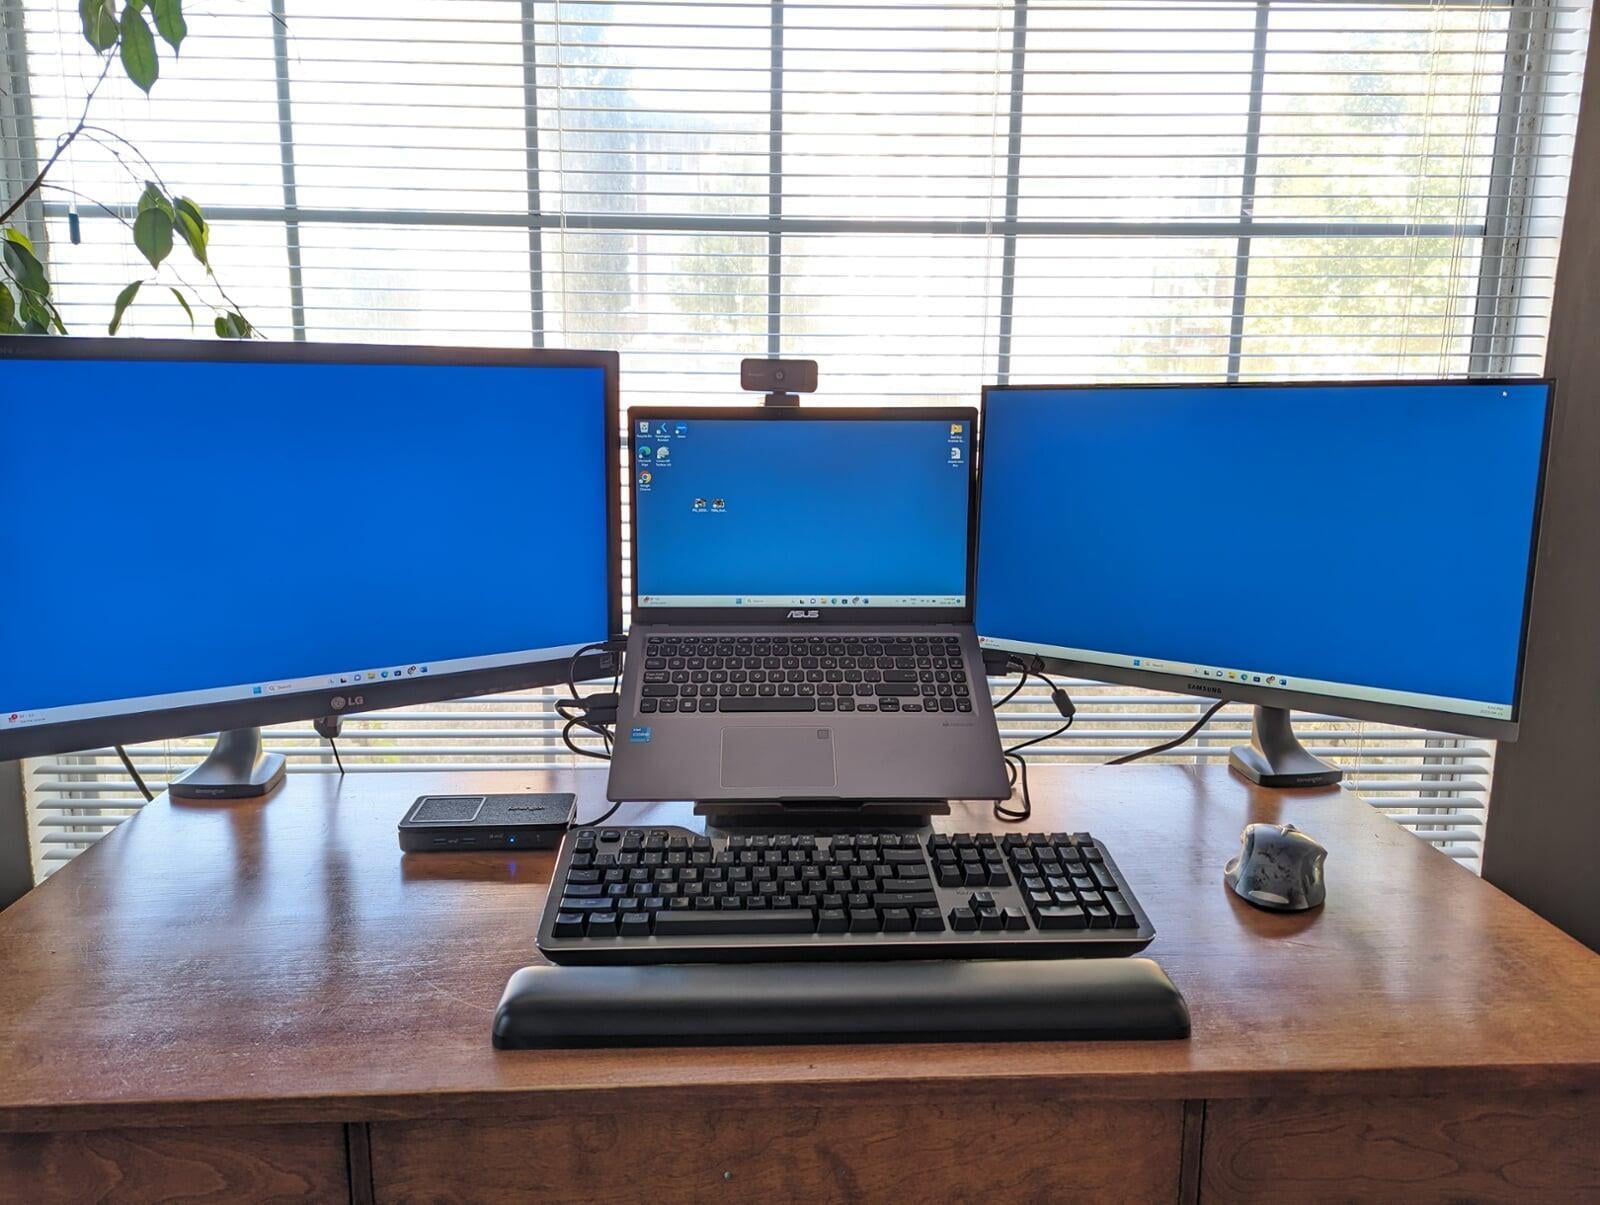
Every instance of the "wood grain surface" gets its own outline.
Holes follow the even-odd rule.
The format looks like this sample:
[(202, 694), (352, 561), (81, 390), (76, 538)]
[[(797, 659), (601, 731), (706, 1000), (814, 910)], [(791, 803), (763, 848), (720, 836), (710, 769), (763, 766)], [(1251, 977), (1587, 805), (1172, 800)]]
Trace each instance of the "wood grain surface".
[(1371, 1200), (1441, 1201), (1564, 1202), (1600, 1200), (1600, 1093), (1502, 1093), (1471, 1097), (1262, 1099), (1209, 1102), (1206, 1111), (1201, 1200), (1266, 1203)]
[(1052, 1101), (1024, 1088), (1005, 1100), (975, 1106), (955, 1094), (867, 1106), (726, 1108), (677, 1112), (625, 1106), (618, 1114), (571, 1113), (523, 1124), (491, 1121), (398, 1122), (372, 1126), (375, 1199), (382, 1202), (506, 1200), (640, 1202), (687, 1201), (896, 1201), (1139, 1202), (1178, 1198), (1181, 1102)]
[[(1339, 790), (1286, 794), (1256, 789), (1222, 768), (1151, 767), (1035, 769), (1036, 830), (1089, 830), (1106, 841), (1159, 931), (1150, 950), (1189, 998), (1194, 1027), (1191, 1041), (495, 1052), (488, 1041), (492, 1012), (509, 973), (538, 958), (533, 941), (552, 854), (400, 854), (394, 825), (416, 795), (433, 790), (575, 790), (581, 818), (603, 812), (603, 773), (294, 775), (274, 797), (240, 804), (155, 802), (0, 917), (0, 1130), (553, 1115), (565, 1109), (775, 1107), (798, 1103), (870, 1108), (890, 1104), (908, 1083), (957, 1092), (981, 1108), (1002, 1105), (1020, 1085), (1056, 1100), (1478, 1092), (1600, 1087), (1600, 958), (1454, 863)], [(1292, 820), (1329, 846), (1327, 906), (1300, 916), (1258, 912), (1227, 891), (1220, 872), (1249, 820)], [(699, 824), (685, 805), (624, 807), (617, 820)], [(997, 827), (984, 806), (967, 805), (939, 822), (946, 829)]]
[(320, 1202), (349, 1200), (344, 1128), (326, 1124), (301, 1126), (163, 1129), (145, 1128), (0, 1135), (0, 1199), (40, 1205), (109, 1201), (134, 1205), (141, 1202)]

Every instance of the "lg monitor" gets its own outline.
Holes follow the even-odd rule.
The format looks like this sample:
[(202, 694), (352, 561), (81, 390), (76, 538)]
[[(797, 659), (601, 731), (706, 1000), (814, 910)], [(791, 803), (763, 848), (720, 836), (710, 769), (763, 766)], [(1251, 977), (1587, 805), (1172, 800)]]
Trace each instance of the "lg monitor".
[(1288, 724), (1288, 707), (1514, 740), (1553, 394), (1549, 381), (1519, 379), (1239, 385), (991, 387), (985, 390), (980, 435), (980, 520), (976, 623), (982, 645), (1095, 679), (1257, 704), (1252, 746), (1236, 748), (1230, 761), (1249, 778), (1273, 786), (1337, 782), (1338, 773), (1299, 747)]
[[(620, 633), (618, 359), (615, 353), (334, 345), (9, 337), (0, 340), (0, 558), (7, 582), (0, 610), (0, 760), (214, 732), (225, 734), (209, 762), (173, 786), (175, 795), (234, 796), (263, 793), (282, 777), (282, 757), (261, 752), (259, 726), (561, 682), (575, 653)], [(580, 677), (610, 670), (609, 653), (579, 663)]]

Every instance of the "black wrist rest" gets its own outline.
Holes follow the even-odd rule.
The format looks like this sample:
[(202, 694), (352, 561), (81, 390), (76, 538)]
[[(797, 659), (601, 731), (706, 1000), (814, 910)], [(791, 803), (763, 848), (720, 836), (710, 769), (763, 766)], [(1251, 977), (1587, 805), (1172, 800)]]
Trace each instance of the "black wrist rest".
[(493, 1043), (499, 1049), (614, 1046), (1060, 1039), (1175, 1039), (1190, 1035), (1189, 1010), (1180, 992), (1154, 960), (1140, 958), (1054, 960), (982, 960), (529, 967), (513, 973), (494, 1016)]

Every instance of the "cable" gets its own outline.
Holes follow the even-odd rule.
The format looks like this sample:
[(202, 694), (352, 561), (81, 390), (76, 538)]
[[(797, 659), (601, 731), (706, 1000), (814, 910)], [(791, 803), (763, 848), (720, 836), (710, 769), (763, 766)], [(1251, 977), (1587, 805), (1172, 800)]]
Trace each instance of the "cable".
[(345, 772), (336, 742), (333, 737), (327, 737), (328, 743), (333, 754), (340, 777), (345, 776)]
[(1064, 721), (1058, 728), (1048, 733), (1022, 741), (1002, 750), (1007, 767), (1009, 784), (1015, 789), (1020, 782), (1022, 805), (1019, 809), (1008, 806), (1008, 801), (996, 801), (992, 808), (996, 819), (1010, 823), (1024, 822), (1031, 817), (1031, 795), (1026, 758), (1021, 755), (1021, 750), (1060, 737), (1073, 726), (1076, 708), (1065, 689), (1054, 683), (1043, 671), (1036, 658), (1032, 664), (1019, 658), (1008, 660), (1008, 668), (1013, 665), (1022, 673), (1021, 681), (996, 706), (1002, 706), (1012, 700), (1026, 684), (1029, 677), (1037, 677), (1051, 691), (1051, 698)]
[(121, 744), (113, 746), (122, 763), (146, 802), (154, 801), (154, 796), (138, 772), (123, 746)]
[(1164, 752), (1184, 744), (1198, 733), (1229, 700), (1223, 699), (1217, 701), (1199, 717), (1193, 725), (1177, 738), (1145, 749), (1121, 756), (1105, 763), (1108, 766), (1124, 765), (1157, 754)]

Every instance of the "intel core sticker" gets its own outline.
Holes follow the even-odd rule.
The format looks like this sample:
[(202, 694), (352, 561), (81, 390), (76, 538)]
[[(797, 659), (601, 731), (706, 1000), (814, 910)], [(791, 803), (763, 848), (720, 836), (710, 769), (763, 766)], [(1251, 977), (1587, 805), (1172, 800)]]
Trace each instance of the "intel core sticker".
[(631, 728), (630, 735), (631, 741), (646, 743), (650, 742), (652, 735), (652, 728), (648, 726), (635, 726)]

